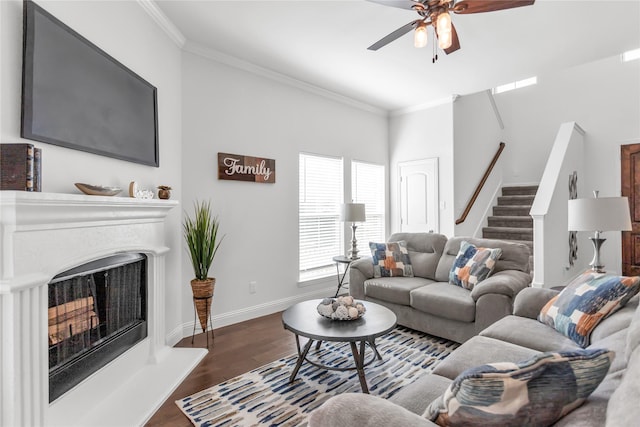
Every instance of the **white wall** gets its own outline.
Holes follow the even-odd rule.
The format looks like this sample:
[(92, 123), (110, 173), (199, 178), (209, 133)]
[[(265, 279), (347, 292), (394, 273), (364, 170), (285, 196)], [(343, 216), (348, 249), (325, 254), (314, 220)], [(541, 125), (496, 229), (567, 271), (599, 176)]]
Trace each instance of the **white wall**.
[[(387, 154), (387, 116), (365, 111), (263, 76), (234, 68), (203, 56), (185, 52), (183, 56), (183, 206), (192, 214), (193, 200), (210, 200), (221, 221), (221, 230), (226, 236), (214, 261), (211, 273), (217, 279), (213, 304), (213, 320), (216, 327), (284, 309), (294, 301), (327, 295), (335, 290), (337, 280), (333, 276), (310, 286), (298, 286), (298, 154), (304, 152), (343, 157), (345, 168), (349, 167), (351, 159), (386, 164)], [(217, 152), (264, 157), (276, 160), (276, 184), (267, 184), (217, 180)], [(193, 322), (189, 284), (194, 275), (185, 255), (182, 273), (184, 322)], [(250, 281), (257, 281), (255, 294), (248, 293)]]
[[(585, 130), (584, 144), (585, 150), (585, 173), (578, 177), (578, 197), (592, 197), (592, 190), (599, 190), (602, 197), (620, 195), (620, 145), (631, 143), (640, 138), (640, 60), (622, 63), (619, 55), (551, 74), (539, 76), (537, 85), (494, 96), (505, 124), (504, 139), (516, 147), (505, 156), (509, 166), (505, 169), (505, 182), (539, 182), (548, 155), (560, 123), (574, 121)], [(608, 239), (600, 252), (607, 271), (619, 272), (621, 268), (621, 241), (619, 232), (607, 232), (602, 236)], [(588, 263), (593, 255), (592, 247), (588, 244), (579, 247), (577, 265)], [(565, 245), (565, 235), (558, 239)]]
[[(136, 180), (143, 187), (153, 189), (158, 185), (165, 184), (181, 189), (181, 85), (180, 50), (136, 2), (66, 1), (40, 1), (39, 4), (65, 23), (158, 88), (160, 168), (154, 168), (37, 142), (22, 140), (20, 134), (22, 45), (22, 0), (1, 0), (0, 5), (1, 10), (0, 93), (1, 114), (0, 143), (30, 142), (42, 149), (43, 191), (48, 192), (80, 194), (73, 184), (79, 182), (123, 187), (125, 196), (129, 181)], [(179, 304), (174, 303), (181, 297), (180, 265), (180, 209), (174, 209), (167, 219), (166, 240), (172, 251), (167, 255), (166, 288), (166, 331), (173, 331), (181, 325), (182, 317)], [(180, 199), (180, 190), (174, 192), (174, 198)]]
[(593, 171), (588, 177), (579, 177), (578, 187), (579, 197), (586, 197), (597, 186), (603, 196), (619, 194), (619, 145), (640, 135), (640, 61), (622, 63), (618, 55), (552, 74), (539, 76), (537, 85), (495, 95), (496, 102), (505, 125), (504, 139), (516, 148), (505, 155), (510, 166), (505, 173), (505, 181), (510, 182), (538, 182), (560, 123), (574, 121), (585, 130), (586, 169)]
[[(458, 97), (453, 105), (454, 109), (454, 212), (456, 220), (460, 218), (481, 179), (499, 147), (501, 140), (501, 127), (491, 104), (491, 94), (485, 91), (470, 95)], [(486, 223), (487, 210), (491, 209), (502, 185), (502, 170), (505, 152), (513, 148), (507, 143), (499, 161), (494, 168), (465, 221), (455, 227), (455, 235), (481, 237), (482, 226)]]
[(439, 221), (440, 225), (439, 232), (448, 236), (454, 235), (454, 177), (453, 144), (453, 109), (451, 101), (441, 105), (418, 111), (394, 115), (389, 118), (390, 172), (390, 195), (391, 225), (390, 234), (400, 230), (399, 192), (398, 163), (408, 161), (430, 158), (438, 158), (439, 178), (439, 196), (440, 204)]

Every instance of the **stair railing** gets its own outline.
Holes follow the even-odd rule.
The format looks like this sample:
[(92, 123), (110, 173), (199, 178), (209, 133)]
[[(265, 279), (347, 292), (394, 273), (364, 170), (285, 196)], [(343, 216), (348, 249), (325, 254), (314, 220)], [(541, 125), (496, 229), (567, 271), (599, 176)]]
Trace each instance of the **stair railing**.
[(506, 145), (504, 142), (500, 142), (499, 147), (491, 161), (487, 169), (483, 175), (472, 196), (465, 208), (461, 216), (455, 222), (456, 225), (463, 223), (466, 219), (477, 199), (482, 189), (491, 173), (499, 158)]

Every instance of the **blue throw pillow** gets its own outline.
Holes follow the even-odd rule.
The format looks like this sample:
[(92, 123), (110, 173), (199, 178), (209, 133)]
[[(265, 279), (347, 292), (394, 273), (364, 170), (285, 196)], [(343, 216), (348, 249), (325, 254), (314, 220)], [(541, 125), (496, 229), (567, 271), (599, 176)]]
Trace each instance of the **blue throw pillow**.
[(414, 277), (413, 270), (405, 240), (396, 242), (380, 243), (369, 242), (371, 252), (375, 278), (386, 277)]
[(444, 394), (432, 402), (424, 413), (425, 417), (441, 426), (492, 427), (549, 426), (571, 411), (580, 406), (597, 387), (606, 375), (614, 356), (613, 352), (603, 349), (541, 353), (526, 361), (518, 363), (495, 363), (472, 368), (463, 372), (453, 381)]
[(640, 289), (640, 277), (627, 277), (587, 271), (576, 278), (542, 308), (538, 320), (552, 327), (584, 348), (590, 344), (590, 334), (599, 322), (625, 305)]
[(492, 249), (488, 248), (477, 247), (466, 241), (462, 241), (460, 248), (449, 275), (449, 283), (471, 290), (480, 282), (488, 277), (494, 269), (496, 261), (500, 258), (503, 251), (499, 248)]

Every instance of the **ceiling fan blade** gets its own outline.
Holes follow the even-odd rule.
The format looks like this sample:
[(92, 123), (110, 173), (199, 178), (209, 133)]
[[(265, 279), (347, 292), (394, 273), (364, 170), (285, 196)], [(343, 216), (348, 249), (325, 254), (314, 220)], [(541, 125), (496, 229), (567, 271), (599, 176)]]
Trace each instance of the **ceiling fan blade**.
[(526, 6), (534, 4), (535, 0), (463, 0), (456, 3), (452, 8), (455, 13), (462, 14), (467, 14), (489, 12)]
[(422, 22), (422, 19), (418, 19), (407, 24), (384, 37), (366, 49), (370, 50), (375, 51), (384, 46), (388, 44), (409, 32), (416, 27), (418, 23)]
[(411, 10), (413, 9), (413, 6), (421, 2), (417, 1), (409, 0), (368, 0), (368, 1), (386, 6), (396, 7), (399, 8)]
[(460, 49), (460, 45), (458, 36), (454, 25), (452, 23), (451, 27), (451, 31), (452, 43), (450, 47), (444, 50), (446, 54), (450, 54)]

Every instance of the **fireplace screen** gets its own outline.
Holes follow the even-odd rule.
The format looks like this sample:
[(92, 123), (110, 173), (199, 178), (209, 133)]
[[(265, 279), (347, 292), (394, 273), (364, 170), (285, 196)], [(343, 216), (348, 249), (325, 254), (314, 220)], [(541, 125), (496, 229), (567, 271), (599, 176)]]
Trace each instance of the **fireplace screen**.
[(141, 254), (121, 254), (95, 261), (65, 272), (55, 277), (48, 286), (49, 402), (55, 399), (147, 336), (146, 314), (146, 257)]

